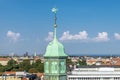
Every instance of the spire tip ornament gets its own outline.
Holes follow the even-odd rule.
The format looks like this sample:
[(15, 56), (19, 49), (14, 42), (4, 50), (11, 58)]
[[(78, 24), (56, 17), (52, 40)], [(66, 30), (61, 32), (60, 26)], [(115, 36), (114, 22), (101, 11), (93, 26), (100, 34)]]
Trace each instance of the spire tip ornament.
[(52, 8), (52, 12), (55, 13), (59, 10), (56, 8)]
[(56, 14), (58, 10), (57, 8), (52, 8), (52, 12), (54, 13), (54, 28), (58, 27), (57, 26), (56, 21), (57, 19)]

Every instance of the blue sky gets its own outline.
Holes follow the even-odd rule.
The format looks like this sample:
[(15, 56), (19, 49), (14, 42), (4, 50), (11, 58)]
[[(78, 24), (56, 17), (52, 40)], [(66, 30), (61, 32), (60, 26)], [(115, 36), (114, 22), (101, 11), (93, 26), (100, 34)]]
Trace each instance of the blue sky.
[(54, 23), (53, 18), (54, 16), (51, 10), (54, 6), (58, 8), (57, 17), (57, 25), (58, 23), (57, 34), (58, 38), (63, 45), (64, 45), (66, 53), (74, 55), (120, 55), (120, 21), (120, 4), (120, 0), (0, 0), (0, 55), (13, 53), (16, 54), (25, 54), (23, 53), (27, 52), (30, 54), (34, 54), (35, 52), (38, 54), (44, 54), (47, 45), (51, 39), (52, 38), (53, 26)]

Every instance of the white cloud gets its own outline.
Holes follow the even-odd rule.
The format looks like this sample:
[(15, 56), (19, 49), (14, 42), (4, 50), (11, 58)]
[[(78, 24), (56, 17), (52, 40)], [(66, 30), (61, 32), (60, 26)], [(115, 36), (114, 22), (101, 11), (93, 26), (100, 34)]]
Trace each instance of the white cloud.
[[(87, 31), (81, 31), (77, 34), (71, 34), (70, 31), (65, 31), (65, 33), (64, 31), (62, 35), (59, 39), (59, 40), (64, 41), (77, 40), (79, 40), (83, 42), (106, 42), (110, 40), (108, 36), (108, 33), (106, 32), (102, 32), (98, 33), (97, 37), (92, 38), (88, 37), (88, 35)], [(52, 41), (53, 39), (53, 32), (49, 32), (48, 35), (48, 37), (44, 40), (48, 41)], [(120, 35), (119, 33), (119, 38), (116, 38), (120, 40)], [(118, 37), (118, 34), (117, 35)]]
[(48, 35), (48, 37), (44, 40), (48, 41), (52, 41), (53, 39), (53, 32), (49, 32)]
[(19, 37), (20, 39), (21, 34), (20, 33), (16, 33), (12, 31), (8, 31), (7, 34), (6, 34), (9, 39), (15, 42), (18, 41)]
[(71, 32), (67, 31), (66, 32), (65, 31), (60, 39), (61, 41), (68, 40), (84, 40), (88, 38), (88, 33), (86, 31), (78, 32), (80, 33), (73, 35), (69, 33)]
[(93, 41), (102, 42), (109, 41), (110, 39), (108, 37), (108, 33), (106, 32), (102, 32), (97, 34), (99, 35), (93, 39)]
[(116, 40), (120, 40), (120, 34), (118, 33), (114, 33), (114, 36)]

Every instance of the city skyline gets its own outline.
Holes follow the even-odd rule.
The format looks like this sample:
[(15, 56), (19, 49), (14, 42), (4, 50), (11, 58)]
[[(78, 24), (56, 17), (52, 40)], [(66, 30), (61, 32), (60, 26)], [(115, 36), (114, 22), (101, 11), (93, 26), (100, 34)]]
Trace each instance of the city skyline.
[(0, 28), (1, 26), (0, 33), (0, 54), (7, 54), (12, 53), (19, 54), (27, 52), (31, 54), (35, 53), (35, 51), (38, 55), (40, 54), (44, 54), (48, 43), (52, 40), (53, 34), (54, 16), (51, 10), (54, 6), (58, 8), (57, 19), (57, 26), (58, 24), (57, 32), (57, 36), (59, 40), (64, 46), (66, 53), (70, 55), (119, 55), (120, 53), (119, 45), (120, 39), (120, 25), (119, 20), (120, 22), (120, 15), (119, 17), (120, 11), (119, 12), (120, 4), (119, 6), (120, 1), (118, 0), (115, 1), (111, 0), (105, 0), (107, 1), (101, 0), (91, 0), (93, 1), (85, 0), (74, 1), (70, 0), (69, 1), (59, 0), (48, 1), (43, 0), (29, 1), (30, 0), (22, 1), (7, 1), (1, 0), (0, 3), (0, 11), (1, 9), (0, 18)]

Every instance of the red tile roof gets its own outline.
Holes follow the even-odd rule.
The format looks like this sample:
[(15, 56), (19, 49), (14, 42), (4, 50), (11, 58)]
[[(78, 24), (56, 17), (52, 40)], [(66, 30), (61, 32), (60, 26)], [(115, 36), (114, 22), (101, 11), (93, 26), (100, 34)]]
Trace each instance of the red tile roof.
[(11, 75), (12, 74), (16, 74), (16, 72), (9, 71), (8, 73), (8, 71), (3, 74)]
[(0, 58), (0, 61), (9, 61), (11, 59), (9, 58)]
[(39, 77), (42, 77), (43, 75), (43, 73), (37, 73), (38, 78)]

